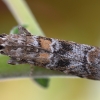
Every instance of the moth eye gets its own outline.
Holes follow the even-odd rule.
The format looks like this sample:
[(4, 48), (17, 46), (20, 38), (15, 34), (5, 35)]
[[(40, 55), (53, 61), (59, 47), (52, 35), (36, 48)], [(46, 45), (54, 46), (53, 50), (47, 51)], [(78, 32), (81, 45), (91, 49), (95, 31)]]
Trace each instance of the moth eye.
[(0, 50), (3, 49), (5, 49), (3, 48), (5, 47), (0, 45)]
[(3, 35), (0, 35), (0, 37), (3, 37)]
[(0, 51), (1, 54), (6, 54), (2, 51)]

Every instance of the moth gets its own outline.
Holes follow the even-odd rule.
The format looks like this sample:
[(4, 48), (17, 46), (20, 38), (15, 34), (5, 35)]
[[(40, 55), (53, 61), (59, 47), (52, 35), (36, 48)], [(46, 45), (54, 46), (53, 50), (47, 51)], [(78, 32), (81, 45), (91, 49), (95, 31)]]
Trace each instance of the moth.
[(63, 72), (67, 75), (73, 75), (85, 78), (96, 80), (100, 80), (100, 48), (83, 44), (76, 43), (71, 41), (66, 41), (57, 39), (31, 35), (31, 33), (23, 27), (21, 26), (18, 27), (19, 31), (19, 34), (8, 34), (10, 35), (5, 34), (1, 34), (0, 37), (0, 53), (4, 55), (6, 55), (10, 57), (10, 59), (8, 62), (8, 64), (14, 65), (19, 64), (23, 64), (27, 63), (36, 66), (45, 67), (43, 68), (54, 70)]

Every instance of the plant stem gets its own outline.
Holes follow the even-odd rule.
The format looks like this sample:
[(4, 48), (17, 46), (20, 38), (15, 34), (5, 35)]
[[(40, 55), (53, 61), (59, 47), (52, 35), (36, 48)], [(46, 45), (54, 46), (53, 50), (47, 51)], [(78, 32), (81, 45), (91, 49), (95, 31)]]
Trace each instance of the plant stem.
[(29, 31), (33, 33), (35, 35), (42, 35), (43, 37), (44, 34), (38, 24), (34, 16), (30, 10), (26, 2), (24, 1), (26, 0), (4, 0), (5, 3), (8, 7), (11, 12), (18, 23), (18, 24), (23, 25), (27, 25), (28, 27), (26, 28), (30, 30)]

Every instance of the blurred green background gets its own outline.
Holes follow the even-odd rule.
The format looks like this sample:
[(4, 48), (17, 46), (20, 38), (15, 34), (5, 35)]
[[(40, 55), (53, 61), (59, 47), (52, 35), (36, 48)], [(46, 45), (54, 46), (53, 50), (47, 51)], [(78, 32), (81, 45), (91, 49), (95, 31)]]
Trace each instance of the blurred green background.
[[(51, 37), (61, 39), (73, 41), (80, 43), (82, 43), (96, 46), (100, 46), (100, 1), (98, 0), (70, 0), (42, 0), (26, 0), (26, 2), (34, 15), (43, 31), (47, 37)], [(52, 100), (81, 100), (100, 100), (100, 82), (91, 80), (76, 78), (69, 78), (51, 77), (50, 79), (49, 86), (48, 88), (44, 88), (39, 85), (34, 81), (33, 81), (29, 78), (23, 78), (3, 79), (0, 82), (0, 100)], [(5, 2), (0, 1), (0, 33), (9, 33), (12, 28), (13, 27), (19, 24), (17, 22), (14, 18), (12, 14), (8, 9), (4, 3)], [(5, 63), (7, 62), (2, 62)], [(5, 66), (8, 67), (10, 66)]]

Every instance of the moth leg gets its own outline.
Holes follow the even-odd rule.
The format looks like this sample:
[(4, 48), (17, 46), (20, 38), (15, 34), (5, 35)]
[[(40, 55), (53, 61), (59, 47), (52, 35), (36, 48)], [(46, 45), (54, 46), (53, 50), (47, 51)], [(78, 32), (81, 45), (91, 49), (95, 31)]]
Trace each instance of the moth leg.
[(19, 34), (21, 34), (25, 33), (27, 35), (31, 35), (31, 33), (23, 27), (22, 26), (18, 26)]
[(34, 70), (34, 65), (30, 64), (30, 70), (31, 68), (30, 75), (32, 78)]
[(15, 65), (19, 64), (17, 60), (13, 58), (11, 58), (8, 62), (8, 64)]

